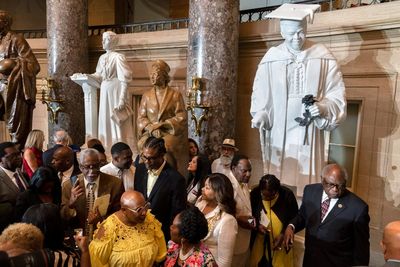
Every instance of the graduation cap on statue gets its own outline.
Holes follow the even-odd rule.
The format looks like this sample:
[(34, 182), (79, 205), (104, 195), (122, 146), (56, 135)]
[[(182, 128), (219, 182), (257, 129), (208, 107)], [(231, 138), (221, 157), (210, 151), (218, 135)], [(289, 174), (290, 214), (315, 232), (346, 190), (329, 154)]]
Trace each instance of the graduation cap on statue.
[(320, 5), (316, 4), (293, 4), (285, 3), (275, 10), (271, 12), (264, 17), (269, 18), (274, 18), (286, 20), (292, 20), (301, 21), (308, 18), (308, 22), (311, 23), (313, 22), (314, 14), (319, 8), (320, 10)]

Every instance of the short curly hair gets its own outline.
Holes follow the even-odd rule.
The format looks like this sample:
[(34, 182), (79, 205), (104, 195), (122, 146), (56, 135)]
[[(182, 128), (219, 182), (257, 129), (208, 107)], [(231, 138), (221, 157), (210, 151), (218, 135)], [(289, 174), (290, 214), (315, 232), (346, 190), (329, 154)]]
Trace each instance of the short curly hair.
[(41, 249), (42, 249), (43, 245), (44, 237), (40, 229), (32, 224), (22, 223), (14, 223), (5, 228), (0, 236), (0, 243), (11, 242), (17, 247), (23, 249), (31, 251), (35, 251)]
[(207, 235), (208, 231), (208, 224), (206, 219), (204, 215), (197, 207), (193, 206), (189, 206), (188, 208), (182, 211), (179, 215), (180, 219), (180, 223), (178, 226), (179, 232), (181, 237), (186, 239), (191, 244), (196, 244), (200, 242)]

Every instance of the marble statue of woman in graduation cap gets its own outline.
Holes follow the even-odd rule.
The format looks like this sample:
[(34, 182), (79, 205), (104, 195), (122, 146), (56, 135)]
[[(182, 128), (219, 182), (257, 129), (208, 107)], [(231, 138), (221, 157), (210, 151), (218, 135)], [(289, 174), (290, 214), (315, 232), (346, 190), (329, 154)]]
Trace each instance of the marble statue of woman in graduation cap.
[(259, 128), (261, 147), (264, 164), (264, 172), (274, 174), (281, 179), (282, 183), (297, 187), (297, 191), (300, 195), (305, 185), (311, 183), (319, 181), (320, 171), (325, 161), (324, 156), (324, 131), (330, 131), (336, 128), (346, 117), (346, 109), (345, 88), (340, 70), (335, 58), (325, 46), (306, 40), (307, 18), (312, 22), (314, 12), (319, 9), (320, 5), (290, 4), (285, 4), (266, 16), (280, 19), (281, 34), (284, 39), (283, 43), (276, 47), (269, 49), (259, 64), (254, 82), (251, 104), (252, 128)]

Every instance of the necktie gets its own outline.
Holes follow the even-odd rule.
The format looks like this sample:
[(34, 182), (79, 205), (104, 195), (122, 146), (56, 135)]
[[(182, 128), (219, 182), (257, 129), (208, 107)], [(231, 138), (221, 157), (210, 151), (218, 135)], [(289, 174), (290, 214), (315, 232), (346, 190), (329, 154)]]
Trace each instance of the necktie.
[(327, 198), (326, 200), (322, 202), (321, 207), (321, 221), (322, 221), (326, 214), (329, 208), (330, 200), (330, 198)]
[(16, 173), (13, 174), (13, 175), (15, 179), (17, 184), (20, 191), (21, 192), (25, 191), (26, 189), (26, 188), (20, 178), (18, 174)]
[(121, 169), (119, 169), (117, 174), (118, 178), (122, 180), (123, 176), (123, 170)]
[[(88, 193), (87, 194), (86, 202), (87, 216), (91, 210), (92, 211), (94, 203), (95, 198), (94, 193), (95, 183), (88, 183), (87, 185), (87, 189)], [(86, 234), (89, 238), (90, 241), (91, 239), (92, 231), (92, 227), (91, 223), (90, 226), (86, 220), (86, 225), (85, 230)]]
[(63, 172), (59, 172), (59, 176), (61, 184), (64, 180), (64, 177)]

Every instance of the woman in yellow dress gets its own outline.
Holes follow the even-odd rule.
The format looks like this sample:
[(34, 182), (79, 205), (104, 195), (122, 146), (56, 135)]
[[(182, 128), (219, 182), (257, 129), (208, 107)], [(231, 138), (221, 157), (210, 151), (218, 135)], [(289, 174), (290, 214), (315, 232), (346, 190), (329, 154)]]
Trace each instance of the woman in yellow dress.
[(283, 240), (284, 232), (291, 219), (295, 217), (298, 211), (298, 207), (296, 199), (292, 191), (286, 187), (280, 185), (280, 181), (273, 175), (267, 174), (261, 178), (258, 186), (251, 191), (251, 198), (252, 212), (257, 224), (257, 231), (252, 232), (252, 249), (251, 253), (250, 266), (283, 267), (293, 267), (293, 250), (286, 252), (283, 245)]
[(121, 209), (110, 216), (104, 221), (100, 225), (97, 231), (95, 232), (93, 241), (90, 243), (89, 248), (92, 266), (100, 267), (101, 266), (119, 266), (117, 267), (132, 266), (151, 267), (154, 263), (162, 261), (166, 255), (166, 245), (163, 233), (161, 230), (161, 224), (147, 209), (151, 206), (145, 200), (142, 194), (136, 191), (126, 191), (121, 198)]

